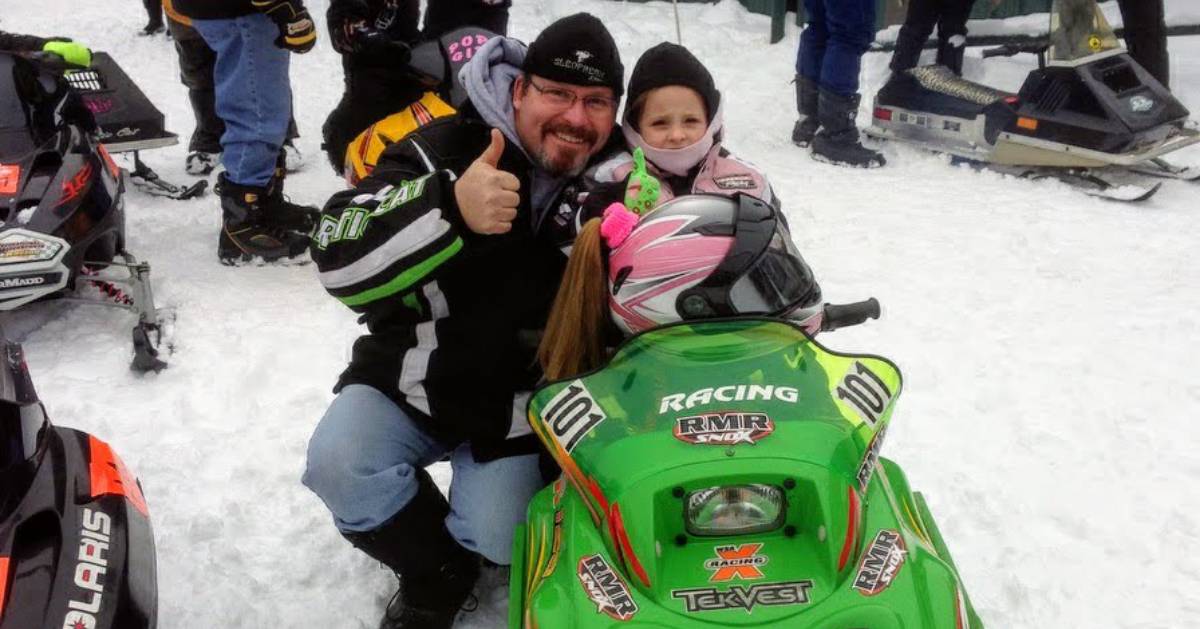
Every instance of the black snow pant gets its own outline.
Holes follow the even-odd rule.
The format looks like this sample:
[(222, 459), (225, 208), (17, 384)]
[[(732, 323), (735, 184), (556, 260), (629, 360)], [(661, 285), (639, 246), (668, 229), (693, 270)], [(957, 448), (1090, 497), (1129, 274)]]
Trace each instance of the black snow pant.
[[(220, 139), (225, 130), (224, 123), (215, 111), (215, 90), (213, 74), (217, 56), (196, 30), (190, 26), (168, 19), (168, 24), (178, 56), (182, 83), (188, 88), (189, 98), (195, 119), (195, 127), (189, 142), (188, 150), (210, 153), (222, 153)], [(293, 114), (287, 133), (287, 141), (300, 137)]]
[(1131, 56), (1165, 86), (1169, 87), (1170, 74), (1163, 0), (1117, 0), (1124, 22), (1124, 37)]
[(163, 25), (163, 13), (162, 0), (142, 0), (147, 13), (148, 19), (147, 29), (155, 27), (161, 28)]
[(961, 74), (967, 29), (966, 24), (975, 0), (909, 0), (905, 21), (900, 30), (890, 67), (893, 72), (902, 72), (916, 66), (925, 43), (936, 26), (938, 33), (937, 63), (946, 66), (957, 74)]
[[(346, 148), (353, 139), (372, 124), (404, 108), (421, 97), (425, 89), (410, 79), (405, 71), (386, 59), (375, 59), (352, 54), (343, 56), (344, 90), (342, 99), (327, 118), (323, 126), (323, 147), (334, 170), (340, 175), (344, 168)], [(396, 15), (411, 22), (411, 29), (393, 26), (392, 31), (415, 33), (414, 38), (420, 40), (434, 39), (452, 30), (466, 26), (477, 26), (502, 35), (506, 34), (510, 0), (436, 0), (428, 4), (422, 31), (416, 35), (416, 24), (419, 13), (419, 0), (400, 0), (401, 5)]]

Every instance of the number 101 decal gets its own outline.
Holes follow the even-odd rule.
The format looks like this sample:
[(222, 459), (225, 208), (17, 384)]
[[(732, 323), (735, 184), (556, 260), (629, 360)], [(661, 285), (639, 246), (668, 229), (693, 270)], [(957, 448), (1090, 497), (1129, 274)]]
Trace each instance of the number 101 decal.
[(871, 428), (875, 427), (894, 395), (880, 378), (861, 362), (855, 361), (851, 368), (839, 384), (836, 390), (837, 397), (848, 404)]
[(548, 426), (558, 442), (568, 452), (572, 451), (580, 440), (607, 417), (581, 380), (575, 380), (550, 400), (543, 415), (543, 422)]

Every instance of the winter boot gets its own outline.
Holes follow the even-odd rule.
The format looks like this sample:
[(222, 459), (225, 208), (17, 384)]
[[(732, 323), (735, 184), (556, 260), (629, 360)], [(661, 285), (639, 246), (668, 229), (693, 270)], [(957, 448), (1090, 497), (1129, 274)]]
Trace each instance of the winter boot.
[(206, 176), (212, 173), (215, 168), (219, 165), (221, 154), (201, 151), (190, 151), (185, 159), (185, 170), (189, 175), (198, 176)]
[(812, 151), (814, 159), (836, 164), (868, 168), (882, 167), (887, 162), (880, 153), (863, 147), (859, 142), (858, 130), (854, 121), (857, 114), (861, 96), (857, 94), (849, 96), (842, 96), (826, 90), (819, 90), (819, 117), (821, 128), (814, 138), (812, 144)]
[(400, 588), (389, 603), (380, 624), (380, 629), (450, 629), (460, 609), (468, 599), (479, 576), (481, 557), (457, 544), (446, 528), (444, 522), (450, 508), (427, 472), (421, 470), (417, 473), (419, 485), (415, 497), (386, 523), (376, 529), (366, 532), (342, 533), (354, 546), (395, 571), (400, 581)]
[(265, 220), (269, 223), (285, 229), (308, 235), (319, 219), (320, 211), (315, 207), (296, 204), (291, 202), (283, 193), (283, 184), (287, 171), (286, 164), (287, 160), (285, 151), (281, 150), (272, 179), (267, 188), (267, 197), (264, 204), (265, 208)]
[(819, 92), (816, 83), (798, 74), (795, 78), (796, 105), (799, 116), (792, 133), (792, 142), (798, 146), (808, 148), (819, 128), (818, 108)]
[(952, 71), (955, 75), (962, 76), (965, 52), (966, 37), (962, 35), (954, 35), (947, 40), (939, 43), (936, 59), (937, 63), (946, 67)]
[(226, 173), (221, 172), (215, 189), (221, 198), (223, 222), (218, 244), (218, 256), (223, 264), (233, 265), (259, 258), (267, 262), (286, 257), (291, 259), (304, 253), (308, 246), (308, 237), (287, 230), (267, 220), (266, 202), (268, 198), (268, 188), (236, 184), (228, 180)]

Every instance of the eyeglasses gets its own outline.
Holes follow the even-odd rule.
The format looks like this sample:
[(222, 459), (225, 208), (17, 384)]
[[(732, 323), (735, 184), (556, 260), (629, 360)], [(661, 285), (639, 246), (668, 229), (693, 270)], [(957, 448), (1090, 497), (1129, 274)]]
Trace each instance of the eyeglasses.
[(616, 101), (609, 97), (593, 95), (581, 97), (574, 92), (554, 87), (541, 87), (532, 80), (528, 80), (528, 84), (535, 88), (546, 100), (549, 104), (559, 109), (565, 110), (571, 108), (577, 100), (582, 100), (585, 110), (591, 114), (612, 114), (616, 108)]

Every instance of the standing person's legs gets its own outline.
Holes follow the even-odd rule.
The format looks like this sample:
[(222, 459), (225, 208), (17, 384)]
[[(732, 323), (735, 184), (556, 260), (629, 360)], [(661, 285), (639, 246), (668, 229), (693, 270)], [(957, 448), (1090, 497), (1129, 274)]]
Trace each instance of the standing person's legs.
[(898, 34), (894, 53), (889, 68), (894, 72), (902, 72), (917, 66), (923, 48), (938, 21), (940, 6), (950, 0), (909, 0), (905, 20)]
[(824, 0), (828, 42), (820, 69), (819, 84), (821, 88), (843, 96), (852, 95), (858, 93), (861, 59), (874, 39), (875, 27), (875, 15), (874, 0)]
[(525, 519), (527, 506), (534, 494), (544, 486), (537, 454), (508, 457), (482, 463), (475, 460), (468, 444), (457, 447), (452, 456), (453, 478), (450, 496), (451, 509), (447, 522), (448, 529), (459, 543), (496, 564), (510, 565), (514, 528)]
[(821, 0), (804, 0), (807, 25), (801, 35), (795, 66), (795, 93), (798, 118), (793, 128), (792, 137), (793, 143), (801, 147), (809, 147), (819, 127), (818, 112), (818, 80), (828, 38), (824, 20), (824, 9)]
[(824, 0), (828, 34), (828, 42), (820, 73), (818, 107), (820, 130), (812, 140), (813, 157), (831, 163), (864, 167), (878, 167), (885, 164), (882, 154), (861, 146), (855, 121), (860, 101), (858, 92), (861, 58), (874, 38), (875, 28), (874, 0)]
[(141, 35), (151, 35), (164, 31), (163, 13), (162, 0), (142, 0), (148, 17), (148, 23), (140, 32)]
[(974, 0), (938, 0), (940, 7), (940, 16), (938, 22), (938, 34), (939, 44), (937, 54), (937, 62), (953, 71), (956, 75), (961, 75), (965, 50), (967, 31), (967, 21), (970, 15)]
[(187, 169), (190, 175), (205, 175), (212, 171), (221, 152), (220, 139), (225, 129), (224, 123), (216, 113), (213, 74), (216, 55), (196, 30), (189, 26), (170, 20), (169, 25), (179, 61), (181, 82), (186, 86), (195, 120), (195, 126), (188, 145)]
[(1163, 0), (1117, 0), (1124, 22), (1124, 37), (1131, 56), (1165, 86), (1169, 87), (1170, 78), (1168, 49)]
[(216, 54), (214, 72), (217, 113), (225, 123), (226, 130), (222, 138), (223, 160), (230, 182), (244, 186), (266, 186), (271, 180), (280, 149), (286, 135), (291, 109), (291, 94), (288, 75), (289, 53), (274, 45), (279, 29), (265, 14), (256, 14), (225, 20), (196, 20), (193, 24)]

